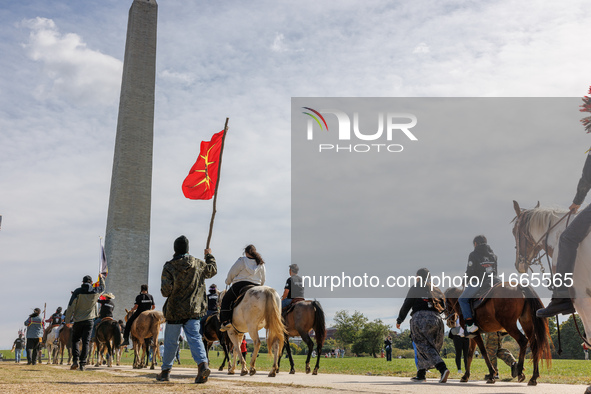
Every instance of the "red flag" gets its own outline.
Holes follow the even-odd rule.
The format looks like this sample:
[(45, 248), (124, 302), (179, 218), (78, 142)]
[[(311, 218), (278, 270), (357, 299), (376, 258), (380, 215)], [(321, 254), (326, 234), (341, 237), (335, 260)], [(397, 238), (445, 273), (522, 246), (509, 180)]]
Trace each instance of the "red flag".
[(218, 172), (221, 148), (224, 131), (222, 130), (212, 136), (211, 141), (202, 141), (201, 143), (199, 156), (183, 183), (182, 188), (185, 197), (191, 199), (201, 199), (205, 200), (210, 199), (214, 196), (218, 176)]

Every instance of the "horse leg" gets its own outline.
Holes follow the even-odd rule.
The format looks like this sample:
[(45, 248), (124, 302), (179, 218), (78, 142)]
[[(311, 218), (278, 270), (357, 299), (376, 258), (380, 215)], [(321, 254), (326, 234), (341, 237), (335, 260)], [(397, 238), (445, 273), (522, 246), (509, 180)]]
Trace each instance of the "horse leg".
[(219, 371), (223, 371), (226, 360), (227, 360), (228, 364), (228, 369), (230, 365), (230, 346), (229, 337), (224, 332), (223, 337), (224, 339), (220, 341), (220, 343), (224, 352), (224, 359), (222, 364)]
[[(509, 335), (515, 339), (518, 344), (520, 349), (516, 371), (516, 376), (511, 375), (514, 377), (518, 377), (519, 384), (525, 380), (525, 376), (523, 373), (524, 361), (527, 348), (528, 340), (524, 334), (518, 329), (516, 325), (505, 327), (505, 328)], [(534, 373), (538, 372), (538, 377), (539, 373), (537, 370), (537, 364), (536, 362)], [(533, 334), (530, 330), (530, 339)], [(523, 328), (526, 330), (526, 327)]]
[[(285, 336), (285, 344), (284, 346), (290, 362), (290, 374), (295, 374), (295, 368), (293, 360), (291, 353), (291, 349), (289, 343), (289, 338), (287, 333)], [(279, 359), (281, 359), (282, 353), (280, 356), (279, 354)]]
[(233, 345), (232, 360), (228, 362), (229, 366), (228, 370), (228, 374), (234, 374), (235, 372), (235, 367), (238, 355), (237, 356), (237, 351), (239, 351), (239, 343), (237, 343), (237, 334), (233, 332), (229, 333), (228, 332), (228, 336), (231, 341)]
[(476, 347), (476, 343), (474, 340), (470, 340), (469, 343), (469, 349), (467, 357), (466, 370), (460, 381), (462, 383), (468, 382), (471, 374), (470, 371), (471, 367), (471, 363), (473, 359), (474, 353)]
[(310, 369), (310, 361), (314, 345), (314, 344), (311, 338), (309, 337), (308, 332), (301, 332), (300, 335), (302, 339), (306, 344), (308, 348), (308, 352), (306, 360), (306, 372), (307, 374), (311, 372)]
[(494, 384), (495, 382), (494, 376), (495, 377), (497, 373), (497, 372), (493, 367), (488, 356), (484, 343), (480, 334), (477, 333), (475, 338), (473, 338), (476, 343), (477, 344), (482, 355), (489, 370), (489, 377), (486, 382), (486, 383), (490, 384)]

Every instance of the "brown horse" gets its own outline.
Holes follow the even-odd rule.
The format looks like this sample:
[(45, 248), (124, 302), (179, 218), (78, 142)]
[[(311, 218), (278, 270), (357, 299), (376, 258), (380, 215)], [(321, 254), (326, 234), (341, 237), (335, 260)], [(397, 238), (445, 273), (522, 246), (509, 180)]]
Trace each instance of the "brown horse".
[(285, 348), (288, 355), (291, 367), (290, 374), (295, 374), (295, 369), (294, 364), (289, 343), (289, 337), (300, 336), (307, 346), (308, 352), (306, 362), (306, 374), (310, 373), (310, 360), (314, 344), (309, 334), (313, 329), (315, 334), (317, 353), (317, 362), (312, 374), (317, 376), (322, 348), (326, 336), (325, 319), (324, 311), (318, 301), (305, 300), (294, 305), (294, 306), (284, 318), (284, 322), (287, 332), (285, 336)]
[[(133, 367), (137, 369), (142, 368), (147, 366), (147, 361), (144, 365), (144, 357), (147, 357), (147, 347), (152, 346), (152, 363), (150, 369), (154, 369), (156, 359), (156, 355), (160, 356), (158, 345), (158, 337), (160, 330), (160, 325), (166, 321), (162, 312), (155, 310), (149, 310), (141, 313), (133, 322), (130, 333), (133, 341), (134, 355), (134, 362)], [(125, 322), (131, 317), (134, 312), (126, 310)], [(151, 344), (147, 346), (146, 339), (151, 339)], [(140, 352), (140, 347), (143, 351), (141, 359), (139, 356)]]
[(202, 339), (204, 343), (208, 360), (209, 360), (209, 351), (215, 341), (219, 341), (220, 344), (224, 352), (224, 358), (222, 364), (219, 368), (219, 371), (223, 371), (225, 366), (226, 361), (230, 362), (229, 353), (233, 348), (232, 344), (226, 332), (220, 332), (221, 323), (219, 319), (219, 314), (216, 313), (206, 319), (203, 325), (203, 334)]
[(68, 358), (67, 365), (71, 365), (72, 355), (72, 324), (63, 325), (60, 331), (58, 339), (59, 350), (59, 354), (61, 357), (60, 364), (63, 364), (64, 354), (64, 349), (67, 348), (68, 352)]
[[(551, 358), (548, 323), (547, 319), (535, 317), (536, 310), (544, 306), (532, 287), (512, 286), (508, 282), (493, 288), (488, 295), (486, 300), (474, 311), (474, 318), (482, 332), (495, 332), (504, 330), (516, 340), (520, 348), (518, 361), (515, 368), (512, 368), (512, 377), (519, 377), (519, 382), (524, 381), (523, 366), (528, 342), (530, 346), (534, 365), (533, 375), (527, 385), (536, 385), (539, 374), (538, 364), (540, 359), (546, 359), (549, 367)], [(467, 382), (470, 375), (470, 366), (476, 344), (477, 344), (489, 369), (490, 376), (486, 383), (494, 383), (494, 377), (497, 373), (492, 366), (489, 359), (481, 337), (478, 333), (471, 341), (466, 372), (460, 382)], [(460, 323), (464, 326), (464, 321), (457, 301), (462, 292), (460, 288), (448, 288), (445, 293), (447, 317), (455, 321), (460, 315)], [(526, 335), (518, 329), (517, 322), (518, 320)]]
[(116, 357), (116, 365), (120, 365), (120, 347), (122, 340), (122, 336), (119, 323), (111, 318), (104, 318), (98, 325), (96, 329), (96, 335), (95, 342), (97, 346), (97, 362), (94, 366), (98, 366), (102, 364), (103, 356), (106, 347), (108, 357), (107, 362), (108, 367), (112, 367), (112, 363), (113, 357)]

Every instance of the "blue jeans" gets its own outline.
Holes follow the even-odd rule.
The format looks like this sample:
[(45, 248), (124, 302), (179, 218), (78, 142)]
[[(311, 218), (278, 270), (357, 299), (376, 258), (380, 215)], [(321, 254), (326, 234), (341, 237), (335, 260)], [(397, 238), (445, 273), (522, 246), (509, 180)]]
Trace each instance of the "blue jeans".
[(473, 287), (467, 286), (461, 295), (458, 300), (464, 319), (472, 319), (472, 313), (469, 301), (473, 298), (480, 289), (480, 287)]
[(162, 370), (171, 370), (179, 344), (179, 337), (181, 332), (181, 328), (184, 330), (186, 339), (190, 348), (192, 356), (197, 365), (207, 361), (206, 351), (199, 331), (200, 327), (200, 319), (190, 319), (184, 324), (173, 324), (167, 323), (166, 325), (164, 337), (164, 353), (162, 356)]
[(285, 308), (290, 305), (290, 304), (292, 300), (293, 299), (283, 299), (281, 305), (282, 303), (282, 309)]
[(21, 360), (21, 351), (20, 349), (16, 349), (15, 352), (15, 362), (19, 363)]

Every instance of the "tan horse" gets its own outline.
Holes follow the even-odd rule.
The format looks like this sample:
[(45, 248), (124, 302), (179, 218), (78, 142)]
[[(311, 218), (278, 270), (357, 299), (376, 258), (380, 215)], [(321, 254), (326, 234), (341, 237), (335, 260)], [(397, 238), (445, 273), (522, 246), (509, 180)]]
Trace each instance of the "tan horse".
[[(130, 333), (132, 338), (135, 357), (133, 367), (137, 369), (147, 367), (147, 361), (144, 365), (144, 358), (147, 357), (147, 347), (146, 340), (151, 339), (150, 345), (152, 348), (152, 363), (150, 369), (154, 369), (157, 356), (160, 357), (158, 342), (158, 337), (160, 330), (160, 325), (165, 322), (164, 314), (160, 311), (154, 310), (149, 310), (141, 313), (133, 322)], [(134, 312), (126, 309), (126, 313), (125, 322), (131, 317)], [(140, 349), (143, 350), (142, 357), (139, 357)]]
[(59, 354), (61, 357), (60, 364), (63, 364), (64, 349), (67, 348), (68, 352), (68, 358), (67, 365), (71, 365), (72, 355), (72, 324), (63, 325), (60, 331), (58, 339), (59, 350)]
[[(268, 376), (275, 377), (278, 370), (278, 361), (283, 349), (284, 336), (286, 332), (281, 317), (280, 297), (274, 289), (267, 286), (255, 286), (246, 291), (243, 299), (238, 306), (234, 308), (232, 322), (233, 327), (227, 331), (229, 337), (233, 345), (233, 357), (227, 374), (234, 374), (237, 357), (241, 359), (241, 375), (246, 375), (249, 371), (251, 376), (256, 373), (255, 364), (261, 344), (258, 331), (264, 327), (267, 331), (267, 342), (269, 354), (273, 356), (273, 365)], [(254, 349), (250, 364), (250, 371), (246, 369), (245, 361), (239, 349), (245, 332), (249, 333), (254, 345)]]
[(319, 367), (320, 357), (326, 334), (324, 311), (318, 301), (305, 300), (294, 305), (294, 306), (284, 318), (287, 333), (285, 339), (285, 348), (289, 358), (291, 367), (290, 374), (296, 373), (289, 343), (289, 337), (293, 337), (300, 336), (307, 346), (308, 350), (306, 361), (306, 373), (311, 373), (310, 360), (314, 345), (310, 335), (311, 330), (314, 330), (316, 342), (317, 362), (312, 374), (317, 375)]
[(48, 360), (47, 364), (57, 364), (57, 358), (59, 345), (56, 345), (55, 342), (57, 340), (57, 336), (56, 332), (57, 332), (59, 326), (50, 326), (45, 330), (43, 338), (44, 345), (48, 352)]

